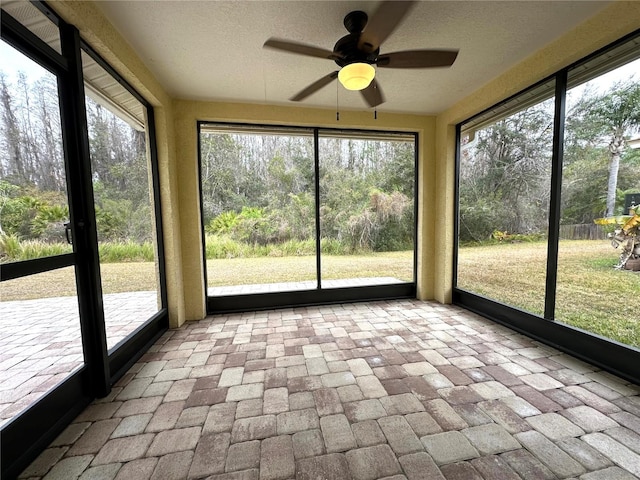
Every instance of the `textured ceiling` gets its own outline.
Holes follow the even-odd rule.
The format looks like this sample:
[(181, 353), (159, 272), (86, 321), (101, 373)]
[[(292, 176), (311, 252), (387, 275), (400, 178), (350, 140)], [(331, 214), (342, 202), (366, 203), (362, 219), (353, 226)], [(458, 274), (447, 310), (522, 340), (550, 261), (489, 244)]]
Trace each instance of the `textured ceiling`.
[[(263, 43), (272, 36), (314, 45), (331, 50), (338, 39), (347, 33), (342, 23), (344, 16), (353, 9), (374, 13), (377, 2), (357, 1), (140, 1), (99, 1), (99, 8), (132, 46), (171, 96), (186, 99), (277, 104), (294, 104), (287, 99), (309, 84), (338, 68), (333, 61), (306, 57), (261, 48)], [(460, 53), (454, 65), (449, 69), (411, 70), (377, 69), (377, 76), (387, 101), (377, 110), (424, 114), (441, 112), (520, 61), (603, 9), (609, 1), (421, 1), (381, 47), (381, 53), (408, 49), (441, 48), (459, 49)], [(359, 93), (345, 90), (335, 82), (309, 97), (302, 104), (306, 106), (335, 108), (337, 99), (341, 108), (366, 109)]]

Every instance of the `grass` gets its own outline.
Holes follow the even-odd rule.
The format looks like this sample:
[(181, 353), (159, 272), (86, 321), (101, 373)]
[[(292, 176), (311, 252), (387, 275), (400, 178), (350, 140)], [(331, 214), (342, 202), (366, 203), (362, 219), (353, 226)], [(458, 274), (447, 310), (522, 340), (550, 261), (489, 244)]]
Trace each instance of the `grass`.
[[(556, 315), (557, 320), (635, 347), (640, 347), (640, 317), (637, 304), (640, 298), (640, 273), (614, 270), (619, 254), (607, 241), (562, 241), (560, 245)], [(459, 287), (537, 314), (543, 313), (546, 260), (546, 242), (534, 242), (466, 247), (460, 248), (458, 283)], [(272, 257), (211, 259), (207, 261), (208, 287), (315, 280), (315, 256), (270, 256)], [(391, 252), (363, 255), (324, 255), (322, 265), (323, 279), (342, 279), (364, 277), (393, 277), (410, 282), (413, 276), (412, 252)], [(67, 268), (0, 283), (0, 298), (5, 301), (24, 299), (75, 295), (74, 269)], [(103, 292), (109, 293), (156, 290), (156, 269), (152, 262), (123, 262), (101, 264)]]
[[(268, 283), (293, 282), (315, 280), (316, 276), (316, 261), (315, 256), (299, 256), (295, 257), (282, 257), (274, 258), (270, 257), (217, 259), (207, 260), (208, 287), (235, 285), (244, 285)], [(338, 256), (334, 255), (322, 255), (322, 279), (341, 279), (369, 277), (392, 277), (407, 281), (411, 281), (413, 277), (413, 259), (412, 252), (398, 252), (372, 253), (365, 255)]]
[[(59, 269), (6, 281), (0, 283), (0, 301), (7, 301), (70, 296), (76, 296), (75, 274), (73, 267)], [(102, 284), (103, 293), (120, 293), (136, 291), (156, 291), (156, 271), (155, 264), (151, 262), (128, 263), (111, 263), (101, 264)]]
[[(640, 274), (634, 272), (614, 270), (619, 254), (607, 241), (561, 241), (559, 253), (555, 320), (640, 348), (640, 317), (637, 306), (640, 295)], [(504, 244), (461, 248), (459, 258), (458, 287), (513, 306), (541, 315), (544, 307), (546, 257), (546, 241), (527, 244)]]
[[(216, 259), (207, 261), (207, 267), (209, 286), (239, 285), (303, 281), (315, 279), (315, 271), (316, 265), (314, 256), (297, 256), (293, 257), (271, 257)], [(335, 256), (327, 255), (323, 257), (323, 277), (327, 279), (336, 279), (360, 277), (375, 277), (392, 276), (409, 282), (412, 278), (412, 252), (390, 252), (372, 254), (364, 256)], [(3, 301), (20, 300), (76, 295), (74, 272), (72, 268), (65, 268), (0, 283), (0, 297)], [(156, 270), (153, 262), (126, 262), (122, 263), (101, 263), (102, 285), (103, 293), (119, 293), (131, 291), (148, 291), (156, 289)]]

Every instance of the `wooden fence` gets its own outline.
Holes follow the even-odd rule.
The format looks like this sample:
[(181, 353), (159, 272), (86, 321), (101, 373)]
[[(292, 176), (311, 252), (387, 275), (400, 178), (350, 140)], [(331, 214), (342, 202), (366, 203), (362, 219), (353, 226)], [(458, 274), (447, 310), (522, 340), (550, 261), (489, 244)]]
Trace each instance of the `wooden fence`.
[(603, 240), (607, 238), (607, 234), (601, 225), (597, 225), (593, 223), (589, 224), (560, 225), (560, 240)]

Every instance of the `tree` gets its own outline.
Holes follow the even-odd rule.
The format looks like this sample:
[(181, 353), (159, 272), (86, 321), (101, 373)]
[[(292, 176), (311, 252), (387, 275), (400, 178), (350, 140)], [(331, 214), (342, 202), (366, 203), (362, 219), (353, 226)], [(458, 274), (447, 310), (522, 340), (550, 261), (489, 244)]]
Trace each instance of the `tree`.
[(549, 183), (551, 164), (551, 155), (553, 104), (548, 100), (515, 113), (475, 132), (474, 139), (463, 147), (461, 157), (460, 180), (460, 239), (466, 241), (482, 241), (488, 239), (492, 232), (496, 230), (527, 234), (544, 232), (548, 222)]
[(629, 135), (640, 130), (640, 82), (634, 80), (615, 84), (608, 92), (594, 97), (585, 105), (586, 113), (593, 121), (595, 125), (599, 127), (601, 140), (608, 141), (609, 159), (609, 164), (605, 216), (613, 216), (615, 212), (615, 206), (620, 160), (626, 146)]
[(25, 176), (22, 146), (22, 135), (16, 115), (14, 101), (12, 97), (14, 94), (11, 90), (11, 86), (7, 84), (6, 75), (2, 72), (0, 75), (0, 100), (2, 108), (2, 132), (3, 148), (7, 154), (6, 163), (2, 169), (2, 174), (3, 178), (13, 178), (19, 182), (26, 182)]

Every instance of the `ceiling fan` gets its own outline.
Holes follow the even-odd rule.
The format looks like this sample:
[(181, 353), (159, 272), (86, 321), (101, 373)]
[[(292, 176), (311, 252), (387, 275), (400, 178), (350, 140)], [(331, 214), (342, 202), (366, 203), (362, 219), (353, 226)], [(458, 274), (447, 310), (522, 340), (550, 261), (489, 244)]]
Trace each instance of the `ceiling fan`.
[(459, 50), (411, 50), (380, 54), (380, 46), (395, 29), (416, 2), (412, 1), (383, 1), (370, 19), (364, 11), (354, 11), (347, 14), (344, 19), (344, 24), (349, 34), (338, 40), (332, 51), (306, 44), (273, 38), (269, 39), (264, 43), (264, 47), (302, 55), (333, 60), (341, 69), (330, 73), (311, 84), (289, 99), (293, 101), (300, 101), (326, 86), (337, 78), (344, 87), (350, 90), (360, 90), (365, 102), (371, 107), (376, 107), (385, 101), (379, 84), (375, 79), (374, 65), (380, 68), (423, 68), (448, 67), (453, 65)]

